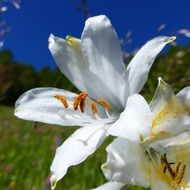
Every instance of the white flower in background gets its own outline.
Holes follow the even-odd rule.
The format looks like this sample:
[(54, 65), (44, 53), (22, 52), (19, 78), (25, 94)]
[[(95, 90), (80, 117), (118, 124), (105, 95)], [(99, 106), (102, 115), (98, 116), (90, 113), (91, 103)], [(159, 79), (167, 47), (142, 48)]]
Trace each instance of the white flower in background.
[[(68, 167), (81, 163), (99, 147), (107, 135), (107, 129), (117, 121), (120, 115), (125, 109), (126, 103), (129, 96), (140, 91), (148, 77), (148, 73), (153, 62), (156, 57), (166, 44), (174, 40), (176, 37), (157, 37), (146, 43), (138, 52), (126, 69), (123, 62), (122, 55), (117, 35), (110, 22), (106, 16), (98, 16), (87, 19), (84, 30), (80, 39), (69, 36), (63, 39), (50, 35), (49, 40), (49, 48), (60, 69), (64, 74), (82, 93), (78, 94), (55, 88), (39, 88), (28, 91), (19, 98), (16, 103), (15, 115), (23, 119), (65, 126), (84, 126), (78, 129), (57, 149), (55, 157), (51, 166), (52, 178), (51, 178), (53, 189), (57, 181), (61, 179), (66, 174)], [(146, 130), (146, 134), (149, 134), (149, 129), (145, 129), (141, 127), (137, 130), (131, 131), (131, 140), (138, 140), (142, 130)]]
[[(151, 190), (185, 190), (190, 189), (190, 87), (185, 88), (176, 95), (173, 92), (170, 86), (160, 79), (159, 78), (159, 83), (152, 101), (149, 107), (145, 100), (142, 96), (136, 94), (128, 98), (126, 109), (120, 116), (120, 118), (109, 128), (108, 132), (113, 135), (118, 137), (106, 149), (108, 153), (107, 162), (102, 165), (102, 169), (107, 179), (124, 184), (136, 185), (148, 188), (151, 187)], [(142, 134), (141, 142), (131, 141), (130, 137), (131, 133), (130, 130), (135, 130), (141, 127), (145, 130)], [(118, 189), (114, 187), (108, 189), (111, 190)], [(151, 132), (147, 137), (147, 130)], [(107, 188), (99, 188), (102, 190)]]

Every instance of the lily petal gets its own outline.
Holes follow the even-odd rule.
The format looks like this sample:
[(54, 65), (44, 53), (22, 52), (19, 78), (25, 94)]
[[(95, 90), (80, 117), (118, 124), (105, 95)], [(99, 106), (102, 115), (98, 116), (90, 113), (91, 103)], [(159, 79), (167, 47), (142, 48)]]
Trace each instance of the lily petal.
[(148, 162), (146, 162), (145, 152), (143, 152), (143, 147), (142, 149), (141, 144), (126, 140), (127, 139), (120, 138), (116, 138), (106, 149), (108, 155), (106, 163), (102, 165), (102, 169), (105, 176), (108, 180), (120, 182), (125, 184), (138, 185), (145, 187), (149, 187), (150, 186), (149, 181), (149, 167)]
[(178, 134), (178, 135), (163, 139), (160, 140), (152, 143), (148, 146), (150, 147), (157, 150), (160, 154), (162, 154), (167, 152), (167, 156), (170, 161), (177, 163), (181, 161), (184, 164), (190, 164), (190, 148), (189, 150), (190, 144), (190, 132), (185, 132)]
[(54, 183), (59, 180), (66, 174), (67, 170), (70, 166), (76, 165), (82, 162), (90, 155), (95, 152), (96, 149), (101, 145), (107, 134), (107, 127), (105, 126), (86, 126), (75, 131), (59, 148), (57, 148), (55, 156), (53, 162), (51, 166), (51, 170), (54, 181)]
[(126, 106), (125, 110), (121, 113), (120, 118), (109, 128), (108, 133), (112, 135), (125, 138), (132, 141), (138, 141), (138, 142), (142, 141), (148, 136), (149, 136), (151, 129), (151, 122), (152, 122), (151, 118), (152, 116), (148, 105), (146, 101), (141, 95), (136, 94), (129, 97)]
[(68, 36), (64, 39), (57, 37), (52, 34), (51, 34), (49, 38), (49, 48), (58, 66), (63, 73), (76, 87), (82, 91), (86, 91), (85, 78), (86, 76), (85, 74), (86, 72), (88, 77), (88, 72), (87, 68), (88, 69), (84, 62), (81, 47), (81, 40), (70, 36)]
[(108, 182), (96, 188), (92, 189), (93, 190), (122, 190), (120, 189), (126, 185), (121, 183), (115, 182)]
[[(15, 112), (14, 114), (18, 117), (24, 119), (33, 121), (37, 121), (50, 124), (55, 124), (65, 126), (72, 125), (76, 125), (83, 126), (88, 125), (94, 123), (100, 124), (101, 123), (110, 123), (109, 119), (96, 119), (87, 104), (84, 113), (83, 113), (79, 110), (74, 111), (73, 106), (73, 101), (77, 94), (67, 91), (55, 88), (38, 88), (30, 90), (22, 95), (17, 101), (15, 107), (16, 107)], [(67, 108), (63, 107), (65, 106), (54, 97), (57, 95), (64, 96), (67, 102), (68, 106)], [(102, 113), (100, 108), (98, 114), (104, 114)]]
[(187, 111), (190, 111), (190, 87), (186, 87), (180, 91), (176, 96), (180, 99), (183, 104), (187, 109)]
[[(86, 21), (84, 30), (81, 37), (82, 49), (85, 61), (87, 61), (89, 68), (96, 76), (98, 78), (103, 82), (110, 91), (113, 96), (118, 99), (117, 102), (124, 106), (124, 80), (125, 66), (123, 61), (122, 54), (119, 42), (117, 35), (108, 18), (103, 15), (99, 15), (101, 16), (91, 17)], [(105, 97), (108, 98), (110, 97)]]
[[(111, 106), (112, 110), (117, 109), (116, 112), (121, 110), (123, 108), (118, 97), (111, 91), (114, 90), (109, 88), (111, 87), (107, 85), (105, 79), (99, 79), (98, 76), (93, 73), (89, 68), (89, 64), (87, 64), (85, 59), (83, 57), (81, 46), (81, 40), (78, 39), (70, 36), (66, 37), (66, 40), (61, 38), (50, 35), (49, 40), (49, 48), (58, 66), (62, 72), (79, 90), (88, 92), (90, 97), (96, 100), (102, 98), (109, 102), (110, 106)], [(115, 76), (113, 78), (111, 79), (113, 80)]]
[[(189, 113), (187, 107), (185, 107), (182, 101), (180, 100), (184, 98), (184, 93), (181, 92), (181, 95), (175, 96), (170, 86), (166, 83), (160, 78), (159, 79), (159, 83), (152, 101), (150, 104), (150, 107), (153, 114), (152, 130), (152, 134), (151, 136), (153, 139), (156, 138), (168, 137), (176, 134), (190, 129), (190, 120)], [(177, 97), (181, 97), (181, 99), (179, 98)]]
[(157, 87), (152, 100), (150, 103), (150, 108), (153, 115), (156, 115), (168, 100), (173, 99), (171, 98), (175, 96), (175, 95), (171, 87), (167, 83), (163, 81), (161, 77), (159, 77), (158, 80), (158, 87)]
[(170, 185), (165, 182), (163, 181), (165, 180), (160, 179), (157, 174), (156, 171), (152, 171), (151, 176), (151, 190), (171, 190), (171, 185)]
[(132, 95), (132, 94), (140, 92), (146, 81), (147, 80), (149, 71), (155, 59), (160, 52), (164, 47), (167, 44), (175, 40), (175, 37), (171, 37), (162, 36), (158, 37), (157, 37), (149, 41), (139, 50), (135, 56), (131, 61), (128, 66), (126, 70), (126, 93), (128, 93), (128, 95)]

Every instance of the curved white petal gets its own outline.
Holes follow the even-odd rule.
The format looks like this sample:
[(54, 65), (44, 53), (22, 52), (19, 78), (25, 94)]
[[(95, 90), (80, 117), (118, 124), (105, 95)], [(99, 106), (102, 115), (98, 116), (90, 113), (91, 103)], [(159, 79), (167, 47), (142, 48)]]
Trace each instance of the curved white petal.
[(51, 168), (52, 175), (54, 179), (54, 183), (59, 180), (66, 174), (67, 170), (70, 166), (76, 165), (82, 162), (98, 148), (101, 144), (105, 138), (107, 134), (107, 127), (105, 126), (88, 126), (81, 128), (76, 131), (58, 148), (57, 148), (56, 152)]
[(184, 105), (185, 106), (190, 109), (190, 87), (189, 86), (184, 88), (176, 95), (179, 99), (180, 98), (181, 101)]
[(175, 37), (171, 37), (159, 36), (161, 37), (157, 37), (149, 41), (139, 50), (135, 56), (131, 61), (128, 66), (126, 72), (126, 93), (128, 93), (130, 95), (140, 92), (146, 81), (147, 80), (149, 71), (155, 59), (160, 52), (164, 47), (167, 44), (175, 39)]
[(178, 134), (178, 135), (156, 141), (152, 143), (148, 146), (154, 149), (158, 151), (156, 152), (160, 152), (160, 154), (167, 153), (167, 157), (173, 162), (175, 162), (177, 163), (181, 161), (184, 164), (190, 164), (190, 132), (185, 132)]
[(120, 189), (126, 185), (121, 183), (115, 182), (108, 182), (96, 188), (90, 190), (122, 190)]
[(68, 36), (66, 39), (63, 39), (55, 36), (51, 34), (49, 38), (49, 48), (57, 64), (60, 69), (64, 74), (76, 87), (82, 91), (86, 91), (85, 84), (85, 76), (84, 74), (87, 68), (83, 59), (81, 48), (80, 40), (76, 38)]
[(150, 186), (149, 175), (149, 164), (144, 151), (141, 145), (141, 144), (126, 140), (127, 139), (120, 138), (116, 138), (107, 148), (108, 155), (106, 163), (102, 165), (102, 169), (105, 176), (108, 180), (120, 182), (126, 184), (139, 185), (144, 187), (148, 187)]
[[(110, 119), (106, 119), (103, 114), (103, 113), (100, 108), (98, 114), (101, 114), (102, 119), (96, 119), (93, 114), (89, 107), (88, 103), (86, 103), (85, 110), (83, 114), (80, 110), (75, 111), (73, 108), (73, 101), (77, 94), (67, 91), (55, 88), (37, 88), (26, 92), (18, 99), (15, 106), (15, 110), (14, 114), (18, 117), (24, 119), (33, 121), (37, 121), (51, 124), (64, 125), (62, 126), (73, 125), (82, 125), (82, 126), (91, 124), (92, 123), (96, 123), (98, 124), (103, 123), (107, 123), (111, 122)], [(63, 96), (67, 99), (68, 107), (69, 108), (65, 108), (62, 103), (58, 101), (55, 97), (55, 95), (59, 95)]]
[(173, 97), (175, 96), (175, 95), (171, 87), (167, 83), (163, 81), (161, 77), (159, 77), (158, 80), (158, 85), (154, 94), (152, 101), (150, 103), (150, 108), (153, 115), (156, 115), (165, 104), (165, 103)]
[(127, 103), (125, 110), (121, 113), (120, 118), (109, 128), (108, 133), (112, 135), (122, 137), (132, 141), (142, 141), (147, 137), (148, 137), (151, 131), (151, 127), (152, 117), (149, 107), (146, 101), (141, 95), (136, 94), (129, 97)]
[(96, 76), (96, 77), (100, 79), (110, 91), (113, 96), (117, 99), (121, 105), (124, 105), (124, 81), (125, 65), (124, 65), (120, 46), (119, 41), (117, 35), (108, 18), (103, 15), (99, 15), (101, 16), (91, 17), (86, 21), (84, 30), (81, 37), (82, 49), (85, 61), (89, 64), (89, 68)]
[(170, 86), (166, 83), (160, 78), (159, 79), (159, 83), (152, 101), (150, 104), (151, 110), (153, 114), (152, 129), (152, 137), (167, 137), (190, 129), (190, 120), (189, 113), (187, 107), (185, 107), (183, 102), (182, 101), (184, 92), (183, 94), (181, 91), (181, 95), (175, 96)]
[[(90, 97), (96, 100), (100, 98), (103, 98), (108, 101), (112, 109), (112, 110), (116, 109), (116, 112), (122, 109), (123, 107), (118, 96), (116, 96), (116, 93), (112, 91), (113, 89), (108, 85), (107, 84), (105, 79), (101, 79), (96, 75), (89, 69), (89, 65), (83, 57), (82, 51), (81, 48), (81, 41), (78, 39), (70, 36), (65, 38), (67, 39), (65, 40), (61, 38), (50, 35), (49, 40), (49, 48), (58, 66), (63, 73), (79, 90), (88, 92)], [(113, 81), (115, 76), (114, 75), (112, 79)]]

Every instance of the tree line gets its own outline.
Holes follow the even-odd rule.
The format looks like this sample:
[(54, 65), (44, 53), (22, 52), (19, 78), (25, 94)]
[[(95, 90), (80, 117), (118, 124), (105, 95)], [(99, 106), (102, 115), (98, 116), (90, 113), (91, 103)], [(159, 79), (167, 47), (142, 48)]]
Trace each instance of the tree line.
[(54, 69), (51, 69), (47, 67), (42, 69), (41, 71), (37, 71), (34, 67), (14, 60), (13, 56), (10, 50), (4, 50), (0, 52), (0, 104), (10, 105), (14, 105), (15, 102), (20, 95), (26, 91), (36, 87), (54, 87), (77, 91), (74, 87), (67, 79), (59, 70), (58, 68)]
[[(58, 68), (55, 69), (51, 69), (47, 67), (42, 69), (43, 70), (38, 71), (32, 66), (16, 61), (13, 56), (10, 50), (4, 50), (0, 52), (0, 104), (13, 105), (19, 96), (26, 91), (36, 87), (55, 87), (65, 89), (72, 91), (77, 91), (76, 89), (69, 81), (60, 71)], [(186, 86), (190, 86), (190, 45), (182, 48), (178, 47), (173, 47), (168, 50), (165, 54), (157, 58), (150, 72), (149, 79), (141, 93), (150, 100), (154, 92), (157, 85), (157, 78), (160, 76), (167, 82), (172, 85), (175, 91), (178, 91), (182, 88)], [(123, 57), (126, 64), (127, 64), (130, 58)]]

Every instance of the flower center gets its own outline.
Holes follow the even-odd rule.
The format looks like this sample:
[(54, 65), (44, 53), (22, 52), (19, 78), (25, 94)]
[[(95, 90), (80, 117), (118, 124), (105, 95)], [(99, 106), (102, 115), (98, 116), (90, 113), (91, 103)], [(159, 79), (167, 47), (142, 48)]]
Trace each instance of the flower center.
[(151, 148), (145, 152), (147, 153), (149, 159), (153, 165), (154, 170), (155, 168), (156, 176), (159, 176), (162, 181), (163, 181), (171, 187), (171, 190), (176, 190), (179, 188), (183, 189), (188, 188), (189, 188), (189, 185), (186, 184), (184, 180), (184, 177), (186, 169), (186, 165), (181, 162), (182, 161), (174, 162), (169, 162), (167, 156), (167, 155), (165, 152), (163, 155), (159, 156), (157, 152), (152, 148)]
[[(92, 114), (97, 118), (98, 117), (97, 114), (99, 110), (98, 109), (97, 105), (99, 105), (103, 107), (106, 113), (106, 115), (110, 118), (112, 118), (109, 113), (110, 106), (108, 102), (102, 98), (95, 101), (91, 100), (88, 105), (91, 110)], [(76, 111), (79, 110), (83, 113), (85, 112), (86, 103), (88, 95), (88, 93), (86, 92), (81, 92), (73, 99), (72, 104), (72, 109)], [(67, 98), (64, 96), (58, 94), (54, 96), (66, 109), (69, 108), (69, 104)]]
[(186, 168), (186, 165), (181, 163), (180, 161), (176, 163), (172, 162), (168, 162), (166, 154), (162, 155), (161, 157), (162, 171), (164, 174), (168, 174), (169, 175), (173, 182), (172, 185), (174, 190), (175, 188), (176, 190), (177, 186), (178, 186), (182, 184), (182, 186), (184, 185), (184, 181), (183, 180)]

